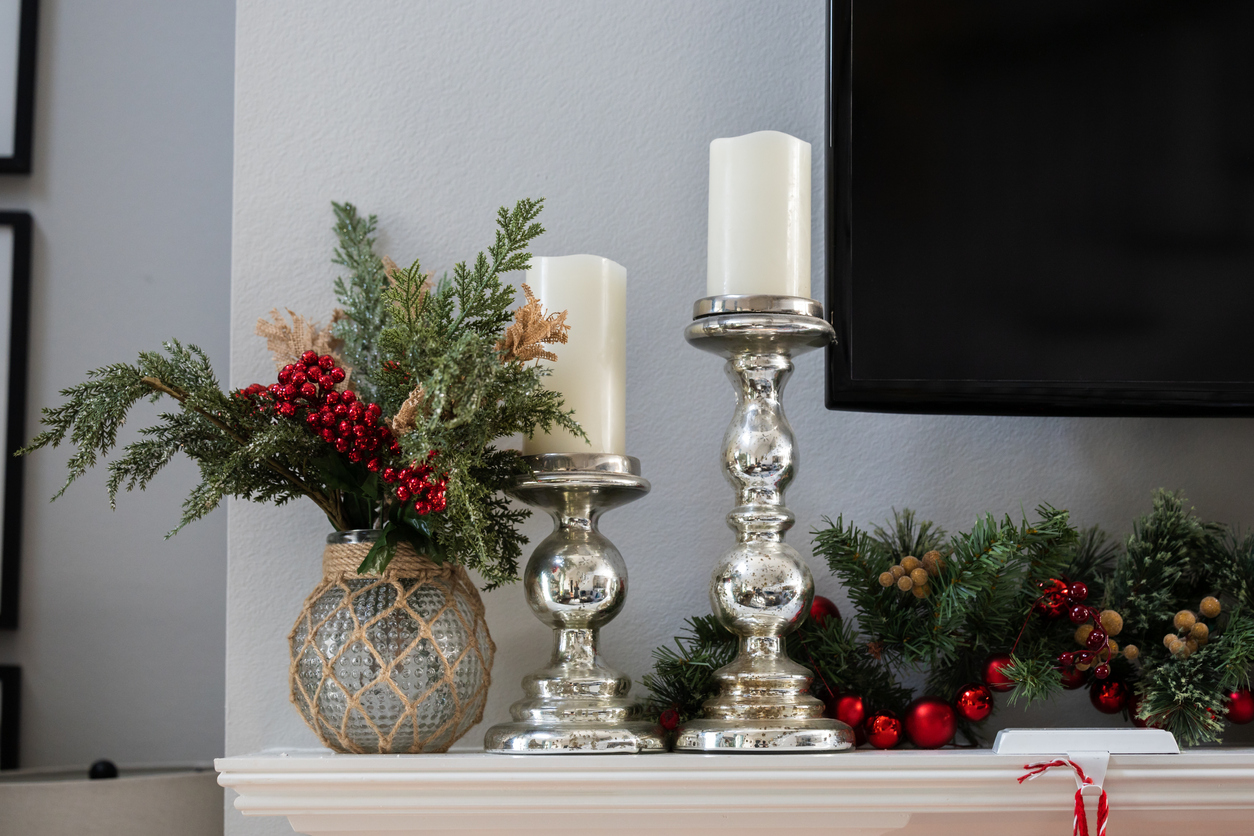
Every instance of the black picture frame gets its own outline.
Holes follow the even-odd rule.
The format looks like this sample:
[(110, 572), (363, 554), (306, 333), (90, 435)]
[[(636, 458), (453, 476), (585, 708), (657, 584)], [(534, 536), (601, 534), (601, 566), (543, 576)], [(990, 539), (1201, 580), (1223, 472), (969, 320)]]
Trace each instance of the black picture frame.
[(20, 3), (17, 54), (13, 149), (12, 156), (0, 156), (0, 174), (29, 174), (32, 170), (32, 158), (37, 40), (38, 0), (10, 0)]
[(18, 768), (20, 759), (20, 723), (21, 691), (21, 667), (10, 665), (0, 665), (0, 770)]
[(13, 245), (11, 270), (8, 373), (3, 477), (4, 481), (3, 532), (0, 536), (0, 629), (16, 629), (18, 625), (21, 535), (23, 508), (23, 460), (13, 454), (25, 444), (25, 421), (28, 367), (32, 221), (30, 214), (23, 212), (0, 212), (0, 226), (12, 229)]
[(855, 377), (852, 354), (856, 351), (853, 253), (853, 96), (854, 0), (828, 0), (828, 15), (825, 230), (827, 261), (826, 294), (828, 316), (836, 332), (836, 342), (826, 350), (825, 404), (828, 409), (896, 413), (1066, 416), (1254, 416), (1254, 382), (1170, 382), (1105, 380), (1082, 384), (1074, 381), (1005, 380), (888, 380)]

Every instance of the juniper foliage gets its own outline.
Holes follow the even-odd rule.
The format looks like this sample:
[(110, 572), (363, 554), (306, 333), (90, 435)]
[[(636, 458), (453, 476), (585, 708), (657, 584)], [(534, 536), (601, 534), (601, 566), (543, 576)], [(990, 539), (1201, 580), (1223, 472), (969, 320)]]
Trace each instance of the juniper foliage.
[(198, 348), (170, 340), (161, 352), (141, 352), (135, 364), (116, 363), (88, 372), (87, 381), (62, 390), (63, 404), (42, 410), (42, 422), (47, 428), (17, 453), (21, 456), (45, 447), (57, 447), (68, 438), (75, 450), (68, 463), (69, 476), (54, 499), (116, 447), (118, 433), (132, 407), (144, 399), (155, 403), (166, 396), (179, 404), (179, 411), (161, 413), (157, 424), (139, 430), (140, 439), (124, 447), (121, 455), (109, 463), (108, 496), (112, 508), (120, 490), (145, 489), (160, 470), (179, 452), (186, 453), (199, 467), (201, 480), (184, 502), (180, 522), (167, 536), (209, 513), (227, 496), (281, 505), (299, 496), (309, 496), (337, 527), (348, 527), (342, 495), (325, 484), (317, 460), (326, 454), (319, 440), (295, 422), (274, 420), (270, 414), (261, 414), (247, 400), (231, 397), (221, 390), (206, 354)]
[(384, 297), (390, 307), (378, 338), (377, 396), (385, 414), (395, 414), (406, 400), (416, 396), (420, 401), (413, 428), (399, 437), (402, 448), (417, 461), (433, 453), (432, 466), (447, 477), (447, 510), (428, 519), (432, 535), (444, 552), (480, 572), (490, 588), (515, 579), (524, 539), (517, 527), (531, 512), (513, 508), (501, 493), (525, 467), (517, 451), (497, 449), (495, 440), (515, 434), (531, 435), (559, 426), (584, 436), (571, 411), (563, 409), (561, 396), (543, 386), (547, 368), (503, 358), (496, 345), (513, 317), (514, 287), (503, 280), (502, 275), (529, 267), (528, 244), (544, 231), (536, 219), (542, 208), (541, 200), (521, 200), (512, 210), (500, 209), (494, 243), (469, 265), (463, 261), (432, 287), (419, 262), (393, 270)]
[(379, 344), (383, 330), (390, 324), (391, 305), (386, 296), (388, 281), (382, 258), (375, 252), (377, 216), (361, 217), (353, 203), (333, 203), (332, 207), (336, 218), (335, 231), (339, 244), (333, 255), (333, 262), (350, 270), (348, 278), (337, 277), (333, 285), (337, 300), (342, 305), (341, 315), (332, 327), (332, 334), (344, 342), (341, 351), (344, 361), (353, 368), (353, 387), (366, 402), (377, 402), (377, 372), (380, 367)]

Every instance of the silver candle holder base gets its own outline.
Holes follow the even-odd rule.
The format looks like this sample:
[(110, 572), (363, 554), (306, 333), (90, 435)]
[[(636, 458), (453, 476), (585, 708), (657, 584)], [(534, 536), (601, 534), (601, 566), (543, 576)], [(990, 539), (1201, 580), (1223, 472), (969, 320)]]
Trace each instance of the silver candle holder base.
[(555, 631), (550, 665), (523, 678), (524, 698), (510, 706), (512, 721), (491, 727), (484, 737), (487, 752), (510, 754), (641, 753), (666, 751), (665, 732), (657, 725), (643, 719), (643, 705), (628, 697), (632, 678), (603, 664), (597, 648), (599, 629), (615, 617), (626, 600), (627, 570), (619, 551), (598, 530), (597, 521), (604, 512), (644, 496), (651, 487), (641, 476), (638, 459), (624, 456), (593, 454), (549, 454), (524, 457), (534, 473), (519, 480), (509, 493), (529, 505), (548, 511), (555, 521), (554, 531), (538, 544), (525, 569), (523, 581), (529, 605), (538, 618)]
[(677, 729), (677, 751), (836, 751), (854, 747), (854, 732), (845, 723), (822, 717), (823, 703), (809, 694), (812, 672), (788, 658), (782, 639), (807, 616), (814, 594), (812, 574), (802, 557), (782, 539), (796, 518), (784, 505), (784, 490), (796, 474), (797, 460), (794, 437), (779, 401), (796, 355), (827, 345), (834, 337), (833, 328), (822, 317), (822, 307), (815, 300), (775, 296), (716, 296), (699, 300), (694, 307), (694, 322), (685, 329), (685, 339), (697, 348), (725, 357), (727, 374), (737, 389), (737, 408), (724, 438), (723, 467), (737, 494), (737, 504), (726, 519), (737, 534), (737, 544), (720, 559), (712, 574), (710, 594), (713, 611), (719, 622), (740, 638), (737, 658), (714, 674), (721, 692), (704, 703), (702, 716)]

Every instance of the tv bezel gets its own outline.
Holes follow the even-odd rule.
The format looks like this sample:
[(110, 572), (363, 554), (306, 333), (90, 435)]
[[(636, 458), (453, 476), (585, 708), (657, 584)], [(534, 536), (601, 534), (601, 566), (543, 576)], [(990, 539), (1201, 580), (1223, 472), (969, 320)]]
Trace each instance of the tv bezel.
[(834, 410), (934, 414), (1073, 416), (1254, 416), (1254, 382), (1220, 382), (1102, 381), (1082, 384), (1073, 381), (1005, 380), (916, 380), (854, 379), (850, 337), (853, 331), (852, 208), (852, 86), (853, 56), (852, 0), (828, 0), (826, 159), (826, 297), (828, 317), (836, 332), (836, 341), (826, 350), (826, 408)]

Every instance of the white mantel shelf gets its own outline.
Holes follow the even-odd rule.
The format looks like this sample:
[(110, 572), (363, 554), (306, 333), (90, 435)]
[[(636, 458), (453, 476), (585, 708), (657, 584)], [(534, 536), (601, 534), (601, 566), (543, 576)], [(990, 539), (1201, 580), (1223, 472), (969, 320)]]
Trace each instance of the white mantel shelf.
[[(1070, 833), (1074, 780), (1069, 772), (1054, 770), (1021, 786), (1016, 781), (1027, 758), (976, 750), (856, 752), (812, 755), (766, 754), (693, 755), (507, 756), (471, 752), (424, 756), (350, 756), (319, 750), (289, 750), (218, 759), (219, 783), (239, 793), (234, 806), (247, 816), (287, 816), (295, 832), (307, 834), (444, 834), (460, 836), (531, 833), (666, 834), (809, 832), (844, 836), (1011, 833), (1020, 836)], [(1109, 836), (1218, 832), (1254, 834), (1254, 749), (1201, 749), (1177, 755), (1112, 755), (1105, 782), (1111, 809)]]

